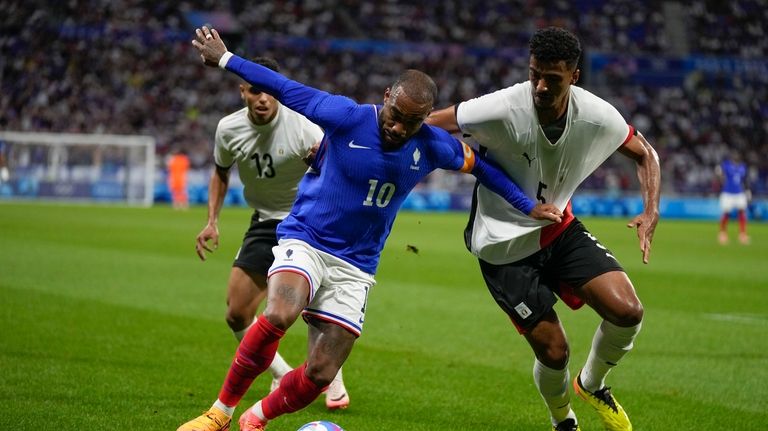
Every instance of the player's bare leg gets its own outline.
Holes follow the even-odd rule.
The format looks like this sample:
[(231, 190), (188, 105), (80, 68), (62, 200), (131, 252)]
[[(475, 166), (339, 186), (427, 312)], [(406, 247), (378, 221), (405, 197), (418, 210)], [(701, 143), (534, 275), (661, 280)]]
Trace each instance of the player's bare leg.
[[(259, 306), (265, 298), (267, 293), (267, 278), (263, 275), (235, 266), (231, 271), (228, 284), (226, 321), (238, 341), (242, 340), (247, 330), (253, 322)], [(281, 378), (293, 368), (277, 352), (273, 361), (269, 366), (269, 370), (273, 378), (270, 389), (274, 390), (279, 384)]]
[(533, 373), (534, 381), (542, 398), (550, 411), (550, 417), (553, 429), (574, 430), (578, 429), (576, 416), (571, 408), (569, 391), (568, 386), (570, 379), (568, 367), (569, 355), (569, 348), (564, 330), (554, 310), (550, 310), (548, 314), (524, 335), (535, 354)]
[[(280, 341), (286, 331), (296, 320), (307, 303), (309, 295), (309, 285), (303, 277), (294, 273), (280, 272), (273, 275), (270, 281), (267, 305), (265, 311), (246, 333), (238, 348), (234, 359), (220, 391), (218, 398), (211, 408), (201, 416), (181, 426), (178, 431), (188, 431), (209, 430), (224, 431), (229, 428), (229, 421), (236, 407), (255, 378), (268, 368), (273, 359)], [(254, 425), (251, 429), (258, 430), (260, 425)], [(295, 370), (288, 374), (296, 374)], [(206, 428), (200, 427), (202, 423)]]
[(239, 422), (242, 429), (262, 429), (266, 425), (267, 421), (284, 414), (299, 410), (310, 404), (333, 380), (351, 351), (356, 337), (351, 333), (337, 325), (325, 322), (315, 318), (310, 318), (308, 323), (309, 333), (308, 359), (306, 363), (286, 375), (280, 387), (258, 402), (241, 416)]
[(605, 383), (605, 378), (612, 368), (616, 366), (621, 358), (633, 348), (633, 341), (640, 329), (643, 315), (643, 308), (628, 277), (621, 271), (613, 271), (598, 276), (580, 288), (578, 292), (582, 297), (603, 319), (595, 334), (589, 356), (579, 375), (574, 380), (574, 388), (577, 394), (595, 408), (601, 418), (606, 429), (613, 431), (629, 431), (633, 428), (622, 406), (618, 403)]
[(728, 240), (727, 226), (729, 218), (729, 214), (727, 212), (722, 214), (719, 226), (720, 226), (718, 237), (718, 241), (721, 245), (725, 245), (728, 243), (729, 239)]
[[(239, 342), (253, 321), (259, 306), (266, 296), (267, 281), (265, 276), (239, 267), (233, 267), (229, 278), (227, 304), (228, 306), (226, 320)], [(325, 404), (329, 410), (346, 409), (350, 403), (350, 397), (343, 380), (343, 373), (341, 368), (326, 390)], [(273, 377), (269, 391), (273, 391), (278, 387), (283, 376), (293, 368), (277, 352), (273, 361), (270, 365), (269, 370)]]
[(738, 210), (739, 234), (739, 240), (741, 244), (746, 245), (750, 244), (750, 238), (747, 233), (746, 230), (747, 219), (745, 210)]

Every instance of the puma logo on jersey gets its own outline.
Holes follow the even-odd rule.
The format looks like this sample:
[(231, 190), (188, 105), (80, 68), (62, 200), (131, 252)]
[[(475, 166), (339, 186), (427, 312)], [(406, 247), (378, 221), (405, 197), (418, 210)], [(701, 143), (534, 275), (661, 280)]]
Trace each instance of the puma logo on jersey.
[(528, 162), (529, 167), (531, 167), (532, 162), (537, 158), (533, 157), (535, 158), (530, 158), (530, 156), (526, 153), (528, 152), (524, 152), (522, 155)]
[(349, 148), (356, 149), (372, 149), (369, 147), (363, 146), (355, 144), (354, 145), (354, 140), (353, 140), (348, 143)]

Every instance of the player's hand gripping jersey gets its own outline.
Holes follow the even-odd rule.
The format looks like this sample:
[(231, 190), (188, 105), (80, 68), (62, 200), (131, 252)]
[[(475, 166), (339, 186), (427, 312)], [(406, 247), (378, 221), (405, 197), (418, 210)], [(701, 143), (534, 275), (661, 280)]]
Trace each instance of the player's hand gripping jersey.
[(330, 94), (301, 84), (259, 65), (228, 53), (219, 62), (255, 87), (272, 95), (289, 108), (302, 114), (326, 132), (312, 167), (302, 180), (291, 214), (278, 226), (278, 237), (298, 239), (346, 261), (370, 274), (375, 273), (381, 251), (400, 207), (410, 191), (429, 173), (438, 168), (472, 173), (488, 188), (500, 194), (524, 214), (529, 214), (535, 204), (497, 167), (478, 158), (473, 150), (441, 129), (425, 125), (397, 150), (384, 151), (378, 122), (379, 106), (358, 104), (346, 97)]

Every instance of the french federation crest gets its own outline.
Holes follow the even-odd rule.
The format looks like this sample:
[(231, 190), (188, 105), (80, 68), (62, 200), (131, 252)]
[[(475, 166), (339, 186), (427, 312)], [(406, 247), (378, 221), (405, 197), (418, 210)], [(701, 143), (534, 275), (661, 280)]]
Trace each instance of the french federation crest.
[(419, 162), (421, 158), (421, 154), (420, 149), (416, 148), (413, 154), (413, 164), (409, 167), (413, 170), (418, 170), (420, 169), (418, 165)]

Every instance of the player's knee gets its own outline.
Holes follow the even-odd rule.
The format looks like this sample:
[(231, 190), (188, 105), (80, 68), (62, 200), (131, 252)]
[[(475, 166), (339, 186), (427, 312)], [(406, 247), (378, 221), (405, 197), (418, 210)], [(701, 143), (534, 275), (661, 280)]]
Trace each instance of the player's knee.
[(338, 372), (338, 368), (334, 367), (329, 364), (320, 364), (308, 362), (306, 370), (306, 375), (313, 383), (319, 387), (326, 387), (331, 383)]
[(537, 354), (538, 361), (546, 366), (553, 369), (564, 369), (567, 365), (569, 361), (569, 347), (567, 343), (559, 343), (555, 344), (551, 344)]
[(623, 327), (630, 327), (639, 325), (642, 321), (644, 312), (644, 308), (639, 300), (635, 299), (627, 302), (620, 312), (616, 314), (614, 324)]
[(285, 331), (293, 324), (298, 317), (299, 312), (294, 312), (291, 310), (277, 309), (268, 306), (263, 313), (264, 317), (274, 326), (277, 328)]
[(227, 311), (225, 318), (226, 322), (230, 328), (234, 331), (239, 331), (245, 329), (252, 321), (253, 316), (249, 316), (241, 310), (229, 308)]

